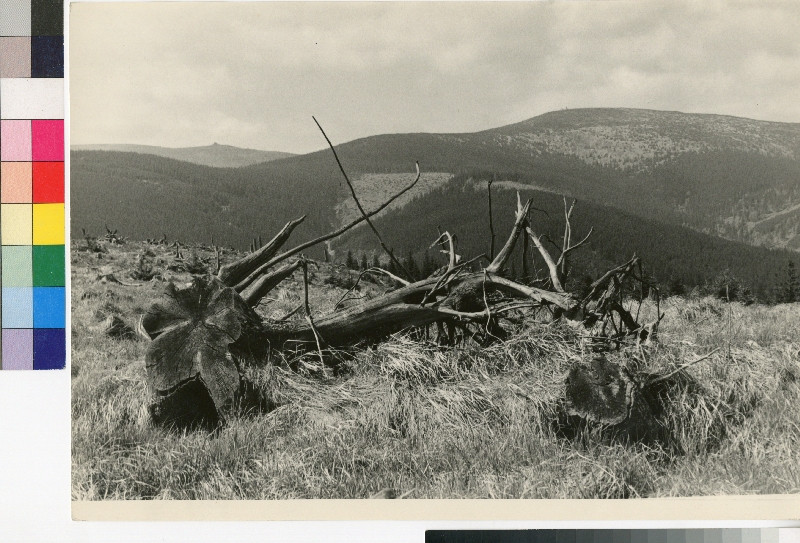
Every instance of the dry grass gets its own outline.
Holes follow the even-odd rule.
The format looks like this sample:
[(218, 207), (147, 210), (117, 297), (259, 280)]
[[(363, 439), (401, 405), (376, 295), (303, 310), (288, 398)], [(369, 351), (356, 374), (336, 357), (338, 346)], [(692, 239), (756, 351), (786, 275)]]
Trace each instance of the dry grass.
[[(557, 436), (552, 426), (568, 365), (584, 356), (577, 333), (566, 325), (529, 323), (509, 340), (486, 349), (465, 345), (447, 350), (403, 334), (347, 357), (336, 373), (315, 371), (313, 352), (298, 373), (276, 364), (248, 370), (250, 378), (280, 406), (270, 413), (238, 415), (216, 434), (198, 431), (179, 434), (149, 425), (143, 361), (146, 341), (105, 339), (96, 327), (101, 315), (114, 310), (131, 322), (163, 288), (162, 281), (139, 283), (115, 271), (117, 278), (140, 286), (98, 283), (91, 267), (100, 264), (116, 270), (133, 269), (140, 246), (130, 244), (101, 256), (73, 251), (73, 498), (78, 499), (217, 499), (366, 498), (387, 487), (408, 498), (614, 498), (759, 493), (795, 493), (800, 489), (800, 346), (795, 334), (800, 321), (800, 305), (742, 307), (709, 299), (668, 299), (659, 342), (642, 350), (632, 346), (612, 355), (652, 370), (674, 368), (720, 347), (716, 355), (686, 370), (700, 385), (699, 389), (679, 388), (665, 419), (678, 448), (610, 443), (590, 430), (570, 441)], [(301, 284), (294, 279), (275, 291), (259, 311), (276, 317), (289, 312), (301, 301)], [(322, 284), (329, 269), (318, 270), (311, 291), (315, 311), (330, 311), (345, 290)], [(156, 249), (155, 266), (163, 271), (169, 262), (169, 249)], [(367, 285), (360, 295), (375, 295), (378, 287)]]

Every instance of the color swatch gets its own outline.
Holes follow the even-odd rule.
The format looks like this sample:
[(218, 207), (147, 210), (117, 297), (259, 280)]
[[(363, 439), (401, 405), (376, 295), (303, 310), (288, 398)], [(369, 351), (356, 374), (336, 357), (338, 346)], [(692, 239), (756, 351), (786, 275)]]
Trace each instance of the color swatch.
[(587, 529), (529, 530), (432, 530), (426, 531), (425, 538), (426, 543), (610, 543), (782, 543), (795, 540), (796, 534), (775, 528), (717, 528), (713, 529)]
[(62, 0), (0, 0), (0, 350), (0, 366), (3, 370), (18, 369), (59, 369), (65, 367), (66, 349), (66, 314), (64, 150), (64, 52)]

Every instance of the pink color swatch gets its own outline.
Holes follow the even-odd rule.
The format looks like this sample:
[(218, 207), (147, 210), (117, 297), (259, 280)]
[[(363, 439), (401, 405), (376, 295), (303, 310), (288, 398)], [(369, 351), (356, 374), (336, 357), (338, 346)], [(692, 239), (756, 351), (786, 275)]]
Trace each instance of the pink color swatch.
[[(30, 120), (4, 120), (0, 122), (0, 160), (5, 161), (31, 161), (32, 153), (32, 129)], [(62, 158), (57, 160), (63, 160), (63, 121), (58, 121), (62, 123), (62, 133), (61, 137), (62, 143)]]
[(32, 151), (33, 161), (64, 161), (64, 120), (32, 120)]

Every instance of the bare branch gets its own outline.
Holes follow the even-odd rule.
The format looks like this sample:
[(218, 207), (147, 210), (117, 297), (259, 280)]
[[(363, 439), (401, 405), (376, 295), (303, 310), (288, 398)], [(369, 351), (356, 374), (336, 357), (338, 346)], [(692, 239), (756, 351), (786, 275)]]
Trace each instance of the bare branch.
[(523, 235), (522, 240), (522, 252), (521, 256), (522, 272), (523, 282), (527, 282), (529, 277), (528, 260), (528, 241), (527, 237)]
[(493, 222), (492, 197), (491, 188), (494, 181), (494, 175), (487, 183), (488, 205), (489, 222), (490, 236), (490, 247), (489, 258), (492, 259), (494, 258), (495, 245), (495, 234)]
[(383, 274), (405, 286), (412, 284), (410, 282), (395, 275), (388, 271), (381, 268), (374, 267), (369, 269), (362, 273), (377, 273)]
[(363, 276), (369, 272), (370, 272), (370, 268), (361, 272), (352, 286), (342, 295), (338, 301), (334, 304), (333, 311), (336, 311), (338, 308), (345, 300), (358, 286)]
[(673, 371), (667, 374), (654, 379), (648, 382), (648, 385), (650, 385), (667, 380), (673, 376), (691, 366), (696, 364), (709, 358), (721, 350), (719, 347), (691, 362), (682, 365)]
[(240, 292), (250, 283), (241, 281), (264, 263), (273, 257), (288, 239), (295, 228), (304, 221), (305, 216), (288, 222), (277, 235), (264, 246), (236, 261), (221, 267), (217, 276), (223, 283), (229, 286), (237, 285), (235, 289)]
[(378, 240), (381, 246), (398, 268), (402, 270), (409, 279), (415, 279), (409, 272), (387, 247), (382, 237), (370, 219), (358, 198), (351, 182), (344, 168), (332, 143), (316, 118), (312, 116), (312, 118), (320, 130), (328, 144), (333, 154), (339, 168), (350, 190), (353, 199), (362, 216), (374, 233)]
[(554, 289), (560, 292), (564, 292), (564, 290), (560, 280), (557, 266), (549, 253), (543, 245), (539, 237), (534, 233), (530, 227), (526, 227), (527, 232), (536, 246), (544, 260), (549, 270), (550, 278)]
[(488, 272), (495, 273), (499, 272), (510, 256), (513, 251), (514, 246), (520, 234), (527, 225), (527, 218), (531, 203), (529, 199), (524, 206), (521, 203), (519, 193), (517, 193), (518, 201), (518, 207), (516, 215), (515, 222), (510, 235), (501, 251), (497, 255), (492, 262), (486, 269)]
[(429, 246), (429, 249), (438, 244), (442, 245), (443, 247), (446, 239), (449, 248), (445, 251), (444, 248), (441, 252), (449, 255), (448, 265), (448, 269), (451, 270), (456, 266), (460, 258), (455, 252), (454, 238), (448, 231), (444, 231), (434, 243)]
[(300, 262), (303, 269), (304, 289), (304, 298), (305, 318), (310, 327), (315, 339), (320, 362), (324, 366), (324, 359), (321, 346), (321, 340), (314, 323), (310, 308), (309, 300), (308, 263), (305, 258), (301, 258)]
[(281, 282), (292, 274), (300, 265), (299, 261), (291, 263), (270, 273), (262, 275), (240, 292), (241, 297), (249, 306), (254, 307), (259, 303), (261, 299), (265, 296)]
[(468, 320), (476, 320), (486, 317), (490, 318), (504, 312), (521, 309), (526, 309), (536, 307), (536, 304), (529, 302), (518, 302), (502, 306), (497, 306), (492, 310), (487, 309), (482, 311), (474, 312), (463, 312), (444, 307), (438, 307), (437, 311), (444, 314)]
[(277, 322), (284, 322), (299, 311), (302, 307), (303, 309), (303, 304), (298, 304), (295, 308), (284, 315), (274, 320)]
[(489, 275), (489, 282), (494, 283), (502, 288), (500, 289), (530, 298), (538, 302), (546, 302), (549, 304), (554, 305), (564, 310), (569, 310), (573, 308), (573, 301), (568, 293), (560, 292), (554, 292), (534, 287), (530, 287), (504, 278), (497, 275)]
[(633, 256), (629, 261), (608, 271), (602, 276), (591, 284), (589, 288), (589, 293), (584, 300), (584, 302), (592, 299), (597, 296), (597, 293), (601, 290), (605, 289), (607, 284), (611, 280), (617, 275), (621, 273), (628, 273), (639, 261), (638, 257)]
[[(309, 241), (272, 258), (272, 259), (261, 266), (240, 283), (246, 285), (259, 275), (269, 268), (295, 255), (308, 248), (339, 236), (349, 230), (366, 220), (363, 216), (354, 220), (343, 227)], [(371, 212), (367, 214), (369, 218), (381, 212), (398, 198), (413, 188), (417, 183), (421, 176), (418, 161), (415, 165), (416, 169), (416, 176), (413, 182), (390, 198), (380, 206)]]
[(590, 227), (590, 229), (586, 236), (582, 239), (576, 244), (571, 246), (566, 247), (566, 248), (561, 254), (557, 262), (558, 265), (562, 264), (565, 260), (567, 254), (572, 251), (578, 248), (587, 242), (589, 238), (593, 232), (593, 227)]

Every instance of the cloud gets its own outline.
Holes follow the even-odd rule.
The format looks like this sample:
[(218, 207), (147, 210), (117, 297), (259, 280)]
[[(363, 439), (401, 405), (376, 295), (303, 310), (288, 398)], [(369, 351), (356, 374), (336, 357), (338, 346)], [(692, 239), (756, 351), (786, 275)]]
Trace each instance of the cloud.
[(562, 107), (623, 106), (729, 114), (792, 122), (800, 121), (800, 105), (792, 96), (800, 86), (800, 45), (795, 34), (800, 22), (800, 3), (614, 2), (360, 3), (72, 3), (70, 57), (73, 142), (129, 142), (181, 146), (217, 142), (250, 147), (305, 152), (325, 145), (309, 117), (316, 113), (337, 142), (378, 133), (418, 131), (472, 131), (510, 123)]

